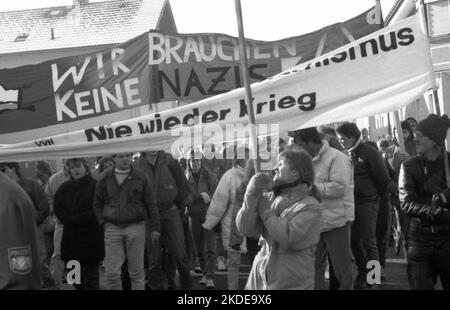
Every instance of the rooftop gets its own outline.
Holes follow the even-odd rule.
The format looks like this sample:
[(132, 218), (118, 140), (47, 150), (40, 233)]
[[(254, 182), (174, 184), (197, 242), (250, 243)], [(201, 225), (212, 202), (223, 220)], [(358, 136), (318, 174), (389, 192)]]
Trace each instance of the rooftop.
[(121, 43), (157, 27), (166, 5), (170, 5), (168, 0), (114, 0), (102, 2), (88, 3), (88, 1), (78, 1), (82, 4), (16, 11), (0, 12), (0, 54), (41, 50), (70, 48), (82, 46), (88, 46), (105, 45)]

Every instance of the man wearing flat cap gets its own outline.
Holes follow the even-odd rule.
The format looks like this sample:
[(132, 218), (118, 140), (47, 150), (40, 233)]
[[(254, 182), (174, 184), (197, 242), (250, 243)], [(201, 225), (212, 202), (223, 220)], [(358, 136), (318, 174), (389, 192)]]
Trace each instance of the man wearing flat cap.
[(409, 227), (410, 231), (408, 247), (408, 276), (410, 289), (434, 289), (438, 276), (444, 289), (450, 291), (450, 190), (447, 186), (444, 159), (444, 155), (450, 158), (449, 153), (445, 151), (445, 139), (450, 125), (450, 121), (446, 115), (442, 117), (433, 114), (417, 124), (415, 136), (417, 155), (403, 162), (400, 172), (399, 181), (399, 197), (402, 210), (411, 219)]

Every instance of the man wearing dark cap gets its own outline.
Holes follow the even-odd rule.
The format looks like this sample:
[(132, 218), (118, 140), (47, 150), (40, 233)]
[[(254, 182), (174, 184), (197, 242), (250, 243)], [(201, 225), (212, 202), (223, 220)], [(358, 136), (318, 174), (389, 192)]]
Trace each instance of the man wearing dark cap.
[(445, 290), (450, 290), (450, 190), (447, 186), (444, 159), (444, 153), (448, 158), (450, 154), (445, 151), (445, 140), (450, 123), (447, 116), (440, 117), (433, 114), (424, 120), (418, 123), (415, 133), (415, 138), (418, 156), (409, 159), (402, 164), (399, 179), (399, 195), (402, 211), (411, 218), (409, 227), (408, 260), (408, 275), (410, 289), (434, 289), (438, 275)]

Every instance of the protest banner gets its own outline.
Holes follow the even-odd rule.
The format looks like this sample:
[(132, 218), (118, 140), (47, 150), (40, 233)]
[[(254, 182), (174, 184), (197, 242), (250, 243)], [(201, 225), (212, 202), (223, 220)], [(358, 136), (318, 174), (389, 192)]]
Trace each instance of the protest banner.
[[(332, 52), (301, 65), (292, 68), (263, 81), (252, 84), (256, 121), (259, 136), (276, 135), (281, 132), (364, 117), (400, 109), (429, 89), (434, 78), (430, 54), (428, 38), (424, 33), (417, 15), (404, 20), (351, 43)], [(26, 142), (0, 148), (0, 161), (14, 160), (18, 161), (80, 156), (95, 156), (103, 154), (147, 150), (164, 150), (173, 152), (178, 149), (225, 141), (244, 140), (249, 137), (245, 127), (248, 123), (244, 89), (241, 88), (182, 107), (117, 123), (87, 129), (75, 132)]]
[(9, 133), (61, 124), (66, 124), (117, 112), (150, 103), (150, 98), (151, 73), (148, 64), (148, 32), (124, 43), (97, 53), (63, 58), (47, 61), (40, 64), (0, 70), (0, 135)]
[[(38, 64), (0, 70), (0, 143), (13, 143), (43, 136), (49, 136), (111, 122), (130, 118), (131, 113), (122, 113), (129, 109), (156, 102), (182, 100), (191, 102), (222, 93), (241, 87), (242, 81), (239, 71), (240, 62), (237, 39), (223, 34), (180, 34), (168, 35), (158, 32), (148, 32), (117, 46), (93, 54), (71, 57), (67, 57)], [(332, 25), (312, 33), (273, 42), (247, 40), (251, 82), (259, 81), (299, 64), (377, 30), (381, 28), (381, 19), (379, 15), (379, 7), (375, 7), (348, 21)]]
[[(157, 97), (161, 101), (181, 100), (189, 102), (224, 93), (237, 88), (243, 87), (243, 78), (240, 72), (240, 58), (238, 38), (222, 34), (167, 34), (156, 32), (149, 32), (149, 63), (158, 67), (155, 77), (158, 93)], [(250, 83), (258, 82), (292, 67), (315, 58), (382, 28), (381, 8), (380, 4), (345, 22), (333, 24), (322, 29), (303, 35), (270, 42), (245, 39), (246, 45)]]

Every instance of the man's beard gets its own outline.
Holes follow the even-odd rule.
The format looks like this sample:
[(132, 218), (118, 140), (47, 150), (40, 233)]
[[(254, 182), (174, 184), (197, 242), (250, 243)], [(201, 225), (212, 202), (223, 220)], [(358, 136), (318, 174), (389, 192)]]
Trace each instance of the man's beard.
[(300, 185), (300, 179), (297, 180), (292, 182), (288, 182), (284, 180), (277, 179), (274, 181), (273, 192), (275, 196), (279, 196), (281, 194), (283, 190), (297, 186), (299, 183)]

